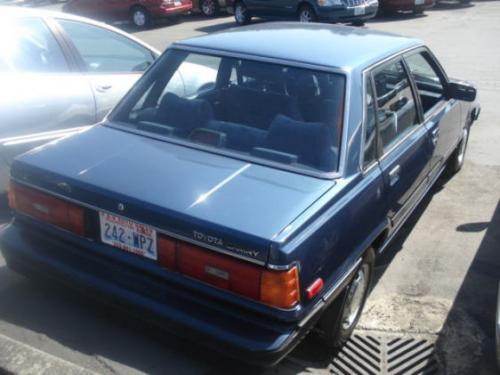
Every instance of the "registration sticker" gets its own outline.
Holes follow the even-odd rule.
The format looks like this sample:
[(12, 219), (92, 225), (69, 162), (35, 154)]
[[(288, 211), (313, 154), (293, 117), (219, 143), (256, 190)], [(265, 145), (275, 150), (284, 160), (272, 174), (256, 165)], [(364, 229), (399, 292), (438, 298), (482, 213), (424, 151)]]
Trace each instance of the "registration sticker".
[(122, 250), (136, 254), (153, 260), (157, 260), (157, 252), (156, 231), (148, 226), (114, 215), (103, 212), (99, 213), (100, 218), (101, 240), (102, 242), (118, 248)]

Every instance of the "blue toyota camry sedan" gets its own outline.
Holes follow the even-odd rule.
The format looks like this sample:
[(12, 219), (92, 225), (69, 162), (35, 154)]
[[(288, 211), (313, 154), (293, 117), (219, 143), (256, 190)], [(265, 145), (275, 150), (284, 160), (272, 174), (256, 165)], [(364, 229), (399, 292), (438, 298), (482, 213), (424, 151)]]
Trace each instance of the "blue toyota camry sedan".
[(430, 50), (420, 41), (390, 34), (332, 25), (271, 23), (217, 33), (176, 43), (161, 56), (103, 122), (79, 134), (55, 141), (18, 157), (12, 165), (9, 200), (16, 217), (0, 234), (0, 246), (9, 267), (23, 274), (43, 276), (73, 285), (94, 297), (116, 305), (171, 332), (248, 361), (272, 365), (288, 354), (313, 327), (330, 347), (338, 347), (346, 341), (356, 325), (372, 283), (374, 262), (444, 169), (456, 173), (463, 165), (470, 127), (480, 114), (473, 85), (449, 78)]

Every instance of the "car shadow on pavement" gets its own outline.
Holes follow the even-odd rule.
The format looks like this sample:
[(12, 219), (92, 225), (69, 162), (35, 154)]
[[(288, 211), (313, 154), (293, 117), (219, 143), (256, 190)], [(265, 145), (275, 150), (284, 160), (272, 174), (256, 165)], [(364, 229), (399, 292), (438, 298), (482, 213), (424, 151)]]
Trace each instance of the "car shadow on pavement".
[[(438, 355), (444, 359), (443, 363), (451, 363), (452, 367), (447, 373), (455, 373), (459, 372), (465, 374), (495, 374), (499, 370), (495, 368), (496, 359), (495, 338), (497, 298), (500, 276), (500, 200), (489, 223), (465, 223), (458, 226), (457, 231), (486, 231), (465, 276), (438, 337), (436, 344)], [(464, 360), (468, 367), (448, 361), (447, 358), (460, 358), (461, 354), (470, 360)]]
[(381, 278), (394, 258), (403, 247), (408, 237), (411, 233), (432, 200), (435, 194), (444, 189), (446, 185), (453, 176), (451, 176), (446, 169), (415, 209), (383, 252), (377, 258), (373, 286), (374, 287)]
[(374, 17), (366, 21), (366, 25), (373, 24), (391, 22), (403, 21), (410, 20), (427, 17), (426, 13), (421, 14), (409, 13), (391, 13), (387, 14), (378, 14)]
[(209, 33), (221, 31), (231, 28), (237, 27), (237, 24), (232, 20), (229, 21), (224, 23), (211, 25), (204, 26), (194, 29), (197, 31), (205, 33)]
[(464, 9), (471, 8), (475, 6), (475, 4), (471, 3), (463, 3), (460, 1), (448, 1), (444, 2), (440, 1), (433, 8), (426, 10), (429, 11), (445, 11), (459, 9)]

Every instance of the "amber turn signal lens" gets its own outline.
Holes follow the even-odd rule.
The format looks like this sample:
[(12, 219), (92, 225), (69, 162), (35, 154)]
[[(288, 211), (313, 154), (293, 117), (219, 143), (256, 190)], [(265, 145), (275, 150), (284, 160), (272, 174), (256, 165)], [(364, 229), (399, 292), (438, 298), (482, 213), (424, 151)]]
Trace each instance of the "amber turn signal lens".
[(261, 295), (260, 300), (264, 303), (275, 307), (284, 308), (292, 308), (300, 302), (298, 267), (295, 266), (288, 271), (276, 271), (266, 270), (262, 272), (261, 279)]

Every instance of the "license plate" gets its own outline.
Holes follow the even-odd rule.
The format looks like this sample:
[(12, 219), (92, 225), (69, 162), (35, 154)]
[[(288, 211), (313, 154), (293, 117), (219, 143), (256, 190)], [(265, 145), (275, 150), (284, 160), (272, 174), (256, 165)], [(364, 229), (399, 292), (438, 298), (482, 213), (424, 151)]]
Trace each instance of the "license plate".
[(149, 227), (127, 219), (102, 212), (100, 212), (100, 218), (101, 240), (102, 242), (118, 248), (125, 251), (129, 252), (151, 259), (157, 260), (157, 254), (156, 231)]
[(415, 5), (424, 5), (425, 1), (426, 0), (415, 0)]
[[(356, 16), (360, 15), (364, 15), (365, 13), (365, 7), (355, 7), (354, 10), (354, 15)], [(415, 0), (417, 1), (419, 0)]]

